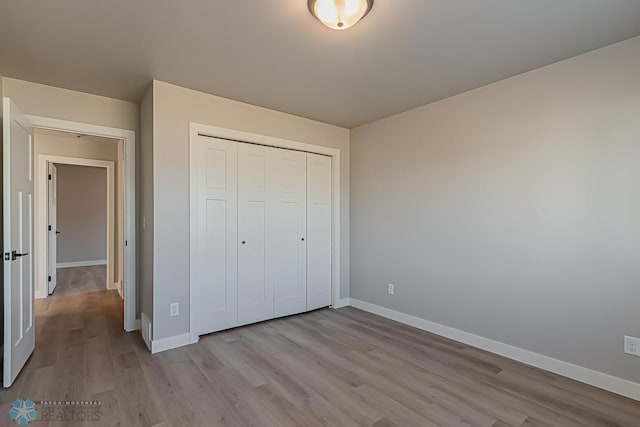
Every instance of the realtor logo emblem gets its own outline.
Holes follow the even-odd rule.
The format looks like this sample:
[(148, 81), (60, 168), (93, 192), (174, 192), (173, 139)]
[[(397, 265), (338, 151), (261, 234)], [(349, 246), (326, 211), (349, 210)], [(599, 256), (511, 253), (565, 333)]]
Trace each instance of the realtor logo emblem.
[(22, 426), (26, 425), (30, 422), (36, 420), (38, 413), (36, 409), (35, 404), (32, 400), (28, 399), (26, 400), (15, 400), (12, 404), (9, 414), (10, 419), (14, 420), (18, 424)]

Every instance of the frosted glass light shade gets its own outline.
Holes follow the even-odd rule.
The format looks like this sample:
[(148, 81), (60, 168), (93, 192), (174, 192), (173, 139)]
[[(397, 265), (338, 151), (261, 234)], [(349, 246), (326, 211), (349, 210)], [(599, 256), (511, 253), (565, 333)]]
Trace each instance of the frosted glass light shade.
[(308, 7), (313, 16), (326, 26), (333, 29), (340, 30), (348, 29), (354, 25), (369, 13), (373, 5), (374, 0), (308, 0)]

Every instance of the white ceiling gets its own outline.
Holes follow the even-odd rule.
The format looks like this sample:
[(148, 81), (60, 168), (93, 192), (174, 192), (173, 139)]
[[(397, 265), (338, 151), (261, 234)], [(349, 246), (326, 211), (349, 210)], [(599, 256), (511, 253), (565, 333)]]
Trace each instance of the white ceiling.
[(346, 127), (359, 125), (632, 37), (640, 35), (640, 0), (377, 0), (371, 13), (355, 27), (342, 33), (324, 28), (307, 11), (307, 0), (22, 0), (18, 1), (0, 0), (0, 74), (13, 77), (137, 102), (152, 78), (266, 107)]

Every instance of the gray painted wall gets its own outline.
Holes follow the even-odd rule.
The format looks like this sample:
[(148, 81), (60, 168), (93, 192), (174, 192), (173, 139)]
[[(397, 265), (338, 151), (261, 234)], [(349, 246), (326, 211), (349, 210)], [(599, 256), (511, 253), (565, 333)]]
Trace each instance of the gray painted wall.
[[(153, 107), (153, 150), (154, 260), (153, 264), (154, 294), (153, 339), (159, 339), (187, 333), (189, 329), (189, 121), (336, 148), (341, 151), (341, 223), (343, 235), (341, 243), (342, 265), (342, 280), (345, 285), (343, 296), (348, 296), (349, 256), (349, 130), (287, 114), (183, 88), (154, 80)], [(169, 305), (174, 302), (180, 303), (180, 316), (169, 317)]]
[(4, 77), (3, 82), (5, 96), (11, 97), (25, 114), (98, 125), (126, 129), (137, 130), (139, 123), (139, 107), (137, 103), (121, 100), (35, 83), (17, 79)]
[(58, 164), (57, 169), (57, 229), (61, 232), (57, 240), (57, 263), (92, 261), (106, 261), (107, 257), (107, 171), (103, 168), (68, 165)]
[[(640, 336), (640, 86), (640, 37), (630, 40), (351, 130), (351, 297), (356, 298), (619, 377), (640, 383), (640, 359), (623, 354), (623, 335)], [(387, 283), (395, 283), (395, 296), (386, 295)]]

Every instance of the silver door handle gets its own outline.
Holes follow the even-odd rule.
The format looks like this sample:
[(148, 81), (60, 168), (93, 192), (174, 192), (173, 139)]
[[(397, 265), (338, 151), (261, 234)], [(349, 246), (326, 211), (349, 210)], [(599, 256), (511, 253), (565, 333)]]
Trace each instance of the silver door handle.
[(17, 259), (18, 257), (22, 257), (30, 255), (27, 253), (16, 253), (18, 252), (14, 250), (11, 254), (12, 261)]

